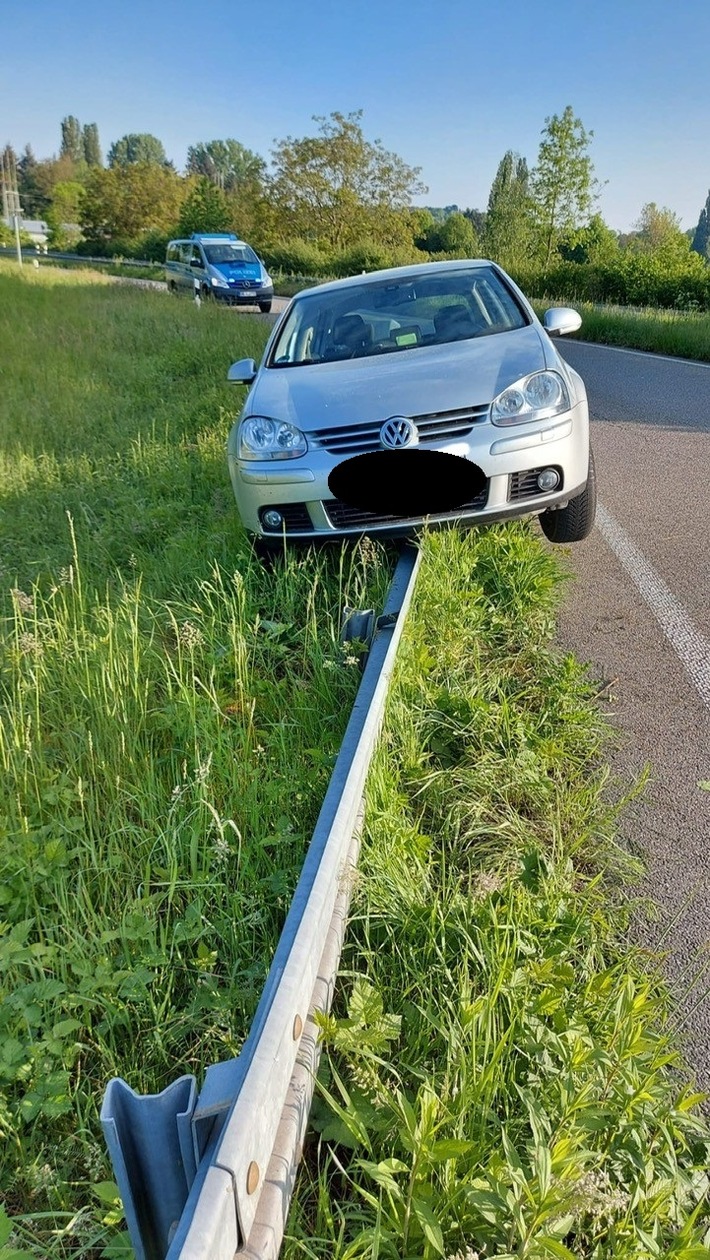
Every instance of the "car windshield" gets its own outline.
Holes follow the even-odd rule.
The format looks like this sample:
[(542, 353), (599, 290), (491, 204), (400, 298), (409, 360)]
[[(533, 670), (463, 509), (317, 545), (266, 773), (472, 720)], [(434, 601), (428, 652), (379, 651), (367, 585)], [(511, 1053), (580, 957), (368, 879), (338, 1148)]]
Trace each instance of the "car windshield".
[(368, 282), (297, 297), (273, 347), (268, 367), (289, 367), (402, 352), (510, 331), (528, 324), (528, 317), (503, 279), (491, 266), (407, 274), (395, 279)]
[(203, 246), (207, 261), (213, 264), (228, 263), (258, 263), (258, 258), (254, 251), (246, 244), (219, 243)]

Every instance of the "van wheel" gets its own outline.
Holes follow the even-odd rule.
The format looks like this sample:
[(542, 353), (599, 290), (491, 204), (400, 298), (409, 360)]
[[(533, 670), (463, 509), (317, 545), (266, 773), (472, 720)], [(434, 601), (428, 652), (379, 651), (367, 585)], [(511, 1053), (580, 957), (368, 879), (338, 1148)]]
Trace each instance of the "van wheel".
[(544, 534), (553, 543), (564, 544), (582, 541), (591, 533), (595, 519), (597, 502), (596, 479), (593, 453), (590, 446), (589, 456), (588, 480), (584, 491), (569, 502), (565, 508), (547, 511), (540, 514), (539, 521)]
[(201, 289), (201, 297), (202, 301), (210, 301), (213, 295), (210, 286), (203, 285)]
[(177, 296), (177, 285), (173, 282), (169, 282), (167, 285), (168, 293), (174, 296)]
[(270, 299), (268, 302), (259, 302), (259, 308), (262, 313), (269, 313), (272, 308), (272, 303)]

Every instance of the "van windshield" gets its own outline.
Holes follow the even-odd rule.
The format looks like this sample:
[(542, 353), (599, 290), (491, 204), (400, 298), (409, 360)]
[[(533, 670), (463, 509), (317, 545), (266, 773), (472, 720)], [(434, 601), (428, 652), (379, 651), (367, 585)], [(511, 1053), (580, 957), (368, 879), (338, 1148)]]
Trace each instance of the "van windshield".
[(211, 264), (228, 263), (258, 263), (258, 258), (254, 251), (247, 244), (218, 243), (220, 244), (205, 244), (203, 247), (206, 258)]

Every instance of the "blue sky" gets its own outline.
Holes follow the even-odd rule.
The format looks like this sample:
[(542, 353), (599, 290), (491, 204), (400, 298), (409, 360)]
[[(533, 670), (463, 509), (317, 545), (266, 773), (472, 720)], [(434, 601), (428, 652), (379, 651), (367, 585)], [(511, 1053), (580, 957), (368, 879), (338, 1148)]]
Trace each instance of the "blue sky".
[(132, 131), (156, 134), (180, 170), (190, 143), (232, 137), (268, 158), (275, 139), (314, 133), (313, 115), (362, 109), (365, 134), (420, 168), (429, 192), (419, 203), (485, 208), (498, 161), (510, 147), (534, 164), (545, 119), (571, 105), (593, 137), (590, 152), (602, 187), (599, 208), (612, 228), (629, 230), (646, 201), (673, 209), (685, 229), (695, 225), (710, 188), (710, 4), (705, 0), (575, 0), (547, 4), (531, 0), (359, 0), (355, 3), (293, 0), (152, 0), (99, 4), (94, 0), (36, 0), (23, 6), (6, 1), (0, 24), (0, 147), (9, 141), (19, 152), (29, 142), (39, 159), (59, 152), (61, 119), (69, 114), (97, 124), (104, 156), (113, 141)]

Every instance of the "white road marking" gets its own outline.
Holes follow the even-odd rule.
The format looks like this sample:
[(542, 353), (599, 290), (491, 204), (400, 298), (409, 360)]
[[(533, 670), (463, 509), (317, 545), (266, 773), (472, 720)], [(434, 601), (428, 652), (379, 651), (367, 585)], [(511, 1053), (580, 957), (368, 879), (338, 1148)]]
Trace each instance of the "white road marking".
[(705, 706), (710, 710), (710, 642), (697, 630), (685, 609), (625, 531), (602, 505), (597, 505), (596, 524), (611, 549), (617, 557), (656, 618), (665, 636), (675, 651)]
[(663, 360), (678, 365), (688, 365), (696, 367), (702, 367), (710, 369), (710, 363), (683, 357), (666, 355), (659, 352), (648, 351), (608, 345), (601, 342), (592, 342), (579, 338), (570, 339), (570, 344), (581, 344), (600, 349), (613, 351), (617, 353), (633, 355), (647, 359), (651, 358)]

